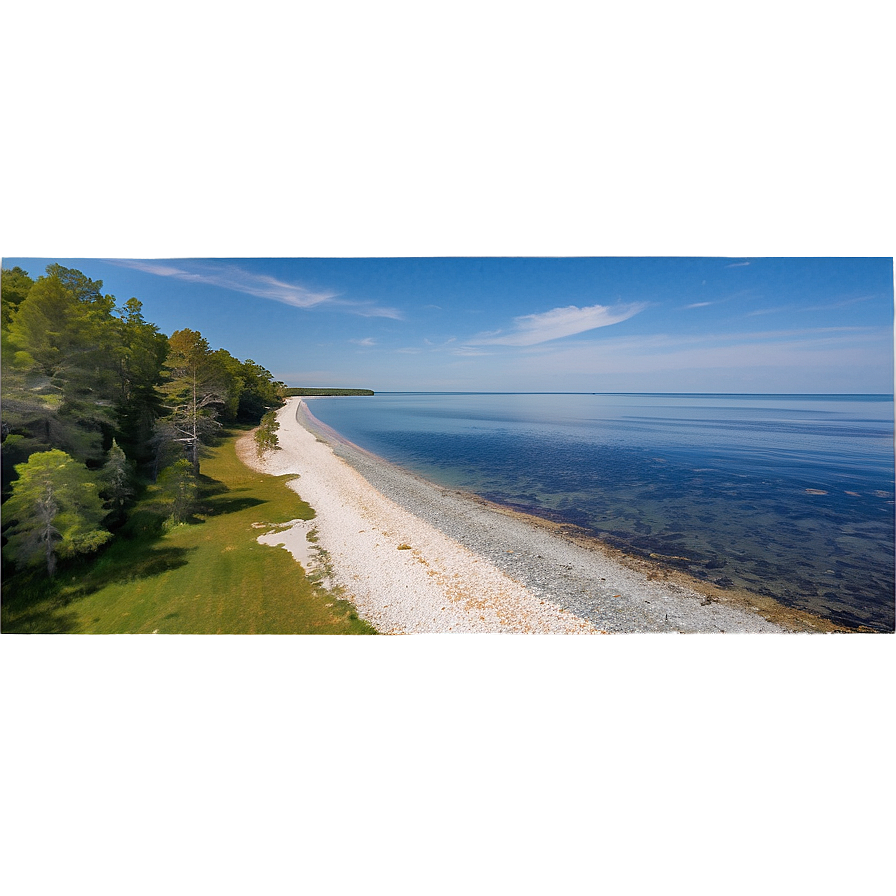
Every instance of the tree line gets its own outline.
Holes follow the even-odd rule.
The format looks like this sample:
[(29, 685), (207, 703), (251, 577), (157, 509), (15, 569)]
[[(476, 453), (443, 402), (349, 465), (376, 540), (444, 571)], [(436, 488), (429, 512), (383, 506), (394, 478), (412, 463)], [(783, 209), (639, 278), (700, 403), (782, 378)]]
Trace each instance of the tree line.
[(114, 296), (103, 293), (103, 282), (54, 263), (36, 280), (19, 267), (2, 270), (2, 412), (0, 418), (2, 444), (3, 572), (40, 564), (53, 576), (58, 558), (94, 551), (113, 537), (142, 483), (157, 483), (175, 523), (188, 514), (198, 487), (200, 450), (226, 422), (257, 422), (283, 402), (285, 386), (254, 360), (239, 361), (223, 349), (214, 350), (199, 332), (185, 328), (167, 336), (143, 317), (141, 301), (133, 297), (119, 305)]

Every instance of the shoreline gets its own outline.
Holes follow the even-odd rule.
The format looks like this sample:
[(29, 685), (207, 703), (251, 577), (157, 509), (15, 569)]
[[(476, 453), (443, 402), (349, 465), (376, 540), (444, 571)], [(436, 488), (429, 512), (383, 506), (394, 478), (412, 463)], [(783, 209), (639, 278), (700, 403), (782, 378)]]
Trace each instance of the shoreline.
[(748, 632), (843, 631), (825, 620), (783, 606), (752, 593), (720, 588), (608, 546), (582, 530), (494, 504), (478, 496), (437, 486), (351, 443), (316, 418), (303, 400), (293, 398), (279, 411), (281, 447), (259, 465), (265, 472), (300, 475), (290, 484), (319, 514), (315, 521), (319, 545), (328, 555), (333, 576), (363, 617), (384, 632), (418, 632), (475, 631), (643, 633), (652, 632)]

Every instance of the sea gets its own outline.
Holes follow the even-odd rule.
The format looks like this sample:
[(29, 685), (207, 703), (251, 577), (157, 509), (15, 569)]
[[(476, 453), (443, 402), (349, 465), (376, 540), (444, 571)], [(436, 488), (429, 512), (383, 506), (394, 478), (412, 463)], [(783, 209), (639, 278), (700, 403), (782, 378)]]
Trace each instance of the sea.
[(349, 441), (440, 486), (471, 493), (516, 510), (574, 526), (613, 547), (675, 567), (699, 579), (755, 592), (854, 630), (894, 631), (894, 404), (892, 395), (382, 393), (367, 397), (316, 398), (308, 403), (313, 415)]

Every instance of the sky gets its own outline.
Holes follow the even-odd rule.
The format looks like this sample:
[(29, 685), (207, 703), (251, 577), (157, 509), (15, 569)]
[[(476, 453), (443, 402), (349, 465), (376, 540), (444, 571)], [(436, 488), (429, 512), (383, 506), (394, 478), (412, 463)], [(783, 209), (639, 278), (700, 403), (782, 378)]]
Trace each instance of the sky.
[(214, 347), (261, 364), (289, 386), (367, 387), (376, 391), (792, 392), (893, 392), (893, 263), (887, 258), (518, 258), (47, 259), (4, 258), (3, 267), (20, 266), (36, 278), (52, 260), (79, 269), (122, 303), (133, 295), (142, 301), (144, 316), (168, 335), (181, 328), (198, 329)]
[[(28, 46), (11, 48), (0, 64), (30, 71), (8, 100), (11, 119), (29, 122), (29, 140), (7, 141), (0, 254), (38, 274), (44, 260), (70, 260), (121, 299), (135, 294), (165, 333), (189, 325), (241, 358), (250, 357), (291, 385), (365, 385), (378, 391), (402, 389), (642, 391), (892, 391), (893, 202), (896, 191), (889, 120), (879, 112), (891, 104), (888, 35), (834, 13), (812, 17), (771, 3), (768, 20), (732, 9), (707, 17), (701, 4), (672, 11), (614, 4), (505, 11), (474, 3), (464, 14), (424, 16), (387, 3), (362, 16), (322, 4), (302, 5), (291, 27), (271, 29), (268, 17), (217, 20), (210, 40), (206, 15), (187, 15), (174, 31), (141, 15), (121, 41), (122, 19), (115, 15), (102, 57), (73, 69), (71, 33), (84, 25), (80, 11), (44, 34), (46, 57), (66, 60), (60, 69), (29, 66)], [(43, 23), (20, 3), (21, 34)], [(159, 70), (158, 47), (172, 41), (172, 66)], [(59, 135), (88, 133), (104, 139), (69, 139), (60, 152)]]

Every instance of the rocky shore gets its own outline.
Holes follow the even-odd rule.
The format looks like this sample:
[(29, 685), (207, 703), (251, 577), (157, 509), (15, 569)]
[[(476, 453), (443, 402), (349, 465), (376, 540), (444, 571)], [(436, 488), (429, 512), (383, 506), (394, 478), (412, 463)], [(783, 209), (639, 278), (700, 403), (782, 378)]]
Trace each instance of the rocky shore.
[[(304, 401), (292, 398), (280, 412), (279, 448), (260, 463), (244, 450), (244, 460), (273, 474), (297, 474), (290, 484), (317, 512), (312, 525), (318, 550), (325, 551), (334, 582), (344, 588), (362, 616), (383, 633), (462, 632), (557, 633), (740, 632), (765, 633), (813, 629), (799, 618), (765, 619), (747, 597), (697, 589), (676, 573), (623, 556), (564, 527), (509, 511), (468, 495), (438, 487), (346, 442), (314, 418)], [(297, 524), (295, 538), (304, 539), (310, 526)], [(289, 532), (278, 539), (289, 547)]]

